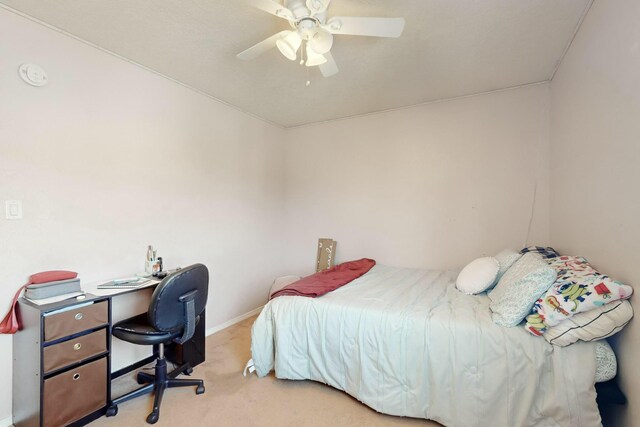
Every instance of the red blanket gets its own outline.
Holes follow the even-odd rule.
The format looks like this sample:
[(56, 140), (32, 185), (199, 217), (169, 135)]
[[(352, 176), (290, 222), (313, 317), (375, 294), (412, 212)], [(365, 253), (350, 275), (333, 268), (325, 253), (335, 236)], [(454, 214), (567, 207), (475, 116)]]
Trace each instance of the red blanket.
[(366, 273), (376, 264), (375, 260), (364, 258), (359, 260), (342, 263), (334, 267), (303, 278), (273, 293), (270, 298), (272, 299), (279, 296), (302, 296), (316, 298), (341, 287)]

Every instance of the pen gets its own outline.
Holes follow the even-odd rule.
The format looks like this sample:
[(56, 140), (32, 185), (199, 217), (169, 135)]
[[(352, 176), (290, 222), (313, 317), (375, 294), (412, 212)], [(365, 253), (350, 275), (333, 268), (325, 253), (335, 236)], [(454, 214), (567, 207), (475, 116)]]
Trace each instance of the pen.
[(140, 278), (136, 278), (138, 277), (134, 278), (116, 279), (115, 279), (112, 281), (116, 284), (125, 284), (132, 283), (140, 281)]

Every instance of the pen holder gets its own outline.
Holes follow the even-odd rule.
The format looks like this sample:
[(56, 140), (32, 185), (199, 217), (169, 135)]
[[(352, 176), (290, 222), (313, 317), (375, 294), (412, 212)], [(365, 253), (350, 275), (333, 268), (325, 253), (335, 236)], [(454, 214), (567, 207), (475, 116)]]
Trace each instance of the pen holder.
[(148, 274), (152, 275), (158, 273), (160, 270), (160, 266), (161, 264), (159, 259), (155, 259), (157, 260), (150, 260), (152, 261), (147, 260), (145, 263), (145, 272)]

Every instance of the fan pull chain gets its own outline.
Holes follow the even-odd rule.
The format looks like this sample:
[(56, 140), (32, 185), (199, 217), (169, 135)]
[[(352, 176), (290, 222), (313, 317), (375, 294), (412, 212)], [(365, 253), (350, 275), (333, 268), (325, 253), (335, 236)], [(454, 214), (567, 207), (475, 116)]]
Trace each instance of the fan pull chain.
[[(311, 67), (306, 67), (305, 66), (306, 70), (307, 77), (305, 85), (307, 87), (309, 87), (311, 83), (309, 76), (309, 68)], [(305, 60), (303, 58), (306, 51), (306, 49), (302, 48), (301, 47), (301, 59), (300, 63), (302, 66), (305, 62)], [(308, 44), (308, 41), (305, 42)], [(308, 60), (308, 56), (306, 59)]]
[[(305, 67), (306, 69), (307, 80), (306, 81), (306, 87), (309, 87), (311, 83), (309, 75), (310, 73), (310, 67)], [(308, 58), (307, 59), (308, 61)]]

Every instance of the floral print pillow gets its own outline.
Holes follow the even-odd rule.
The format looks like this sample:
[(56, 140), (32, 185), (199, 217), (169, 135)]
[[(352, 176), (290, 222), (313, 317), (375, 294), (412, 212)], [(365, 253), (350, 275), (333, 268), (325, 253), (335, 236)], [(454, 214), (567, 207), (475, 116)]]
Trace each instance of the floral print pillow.
[(511, 327), (519, 325), (531, 310), (533, 304), (554, 282), (556, 274), (538, 254), (529, 253), (524, 255), (509, 268), (497, 285), (488, 295), (491, 301), (490, 306), (494, 323), (502, 326)]

